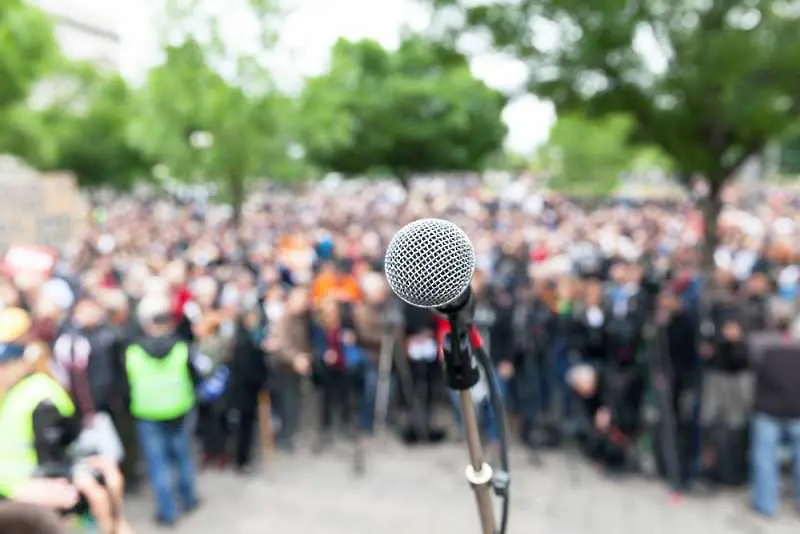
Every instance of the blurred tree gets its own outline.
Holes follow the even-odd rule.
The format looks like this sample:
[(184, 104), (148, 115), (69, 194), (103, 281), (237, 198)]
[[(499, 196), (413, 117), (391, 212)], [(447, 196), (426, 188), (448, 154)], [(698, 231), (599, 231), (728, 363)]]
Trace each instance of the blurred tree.
[(133, 147), (128, 138), (127, 131), (133, 113), (130, 90), (121, 77), (102, 73), (89, 63), (68, 61), (62, 58), (58, 65), (49, 71), (47, 79), (43, 81), (42, 99), (33, 106), (26, 101), (19, 102), (6, 110), (0, 136), (0, 150), (17, 155), (41, 170), (65, 170), (75, 173), (80, 185), (85, 187), (104, 186), (127, 188), (149, 171), (150, 165), (142, 153)]
[(172, 176), (190, 180), (214, 181), (230, 201), (237, 221), (246, 195), (247, 180), (251, 178), (295, 179), (303, 169), (302, 163), (288, 152), (294, 141), (290, 118), (294, 110), (291, 99), (279, 92), (263, 64), (261, 52), (271, 46), (274, 32), (273, 6), (261, 0), (250, 0), (247, 7), (252, 10), (257, 51), (252, 52), (227, 44), (219, 32), (221, 19), (212, 9), (214, 2), (202, 0), (168, 1), (162, 39), (176, 44), (164, 46), (164, 62), (150, 71), (140, 97), (139, 110), (131, 132), (138, 145), (152, 158), (168, 167)]
[(38, 117), (28, 112), (27, 101), (36, 83), (49, 73), (59, 62), (60, 57), (50, 21), (45, 14), (25, 0), (5, 0), (0, 11), (0, 154), (9, 153), (24, 157), (30, 154), (36, 154), (43, 157), (54, 152), (54, 146), (43, 137), (42, 124)]
[(779, 150), (778, 171), (781, 175), (788, 176), (796, 176), (800, 175), (800, 134), (794, 133), (782, 140), (779, 145)]
[[(709, 180), (710, 192), (704, 207), (706, 227), (706, 263), (711, 266), (723, 185), (752, 155), (759, 154), (770, 140), (778, 138), (800, 116), (800, 97), (797, 80), (800, 75), (800, 11), (795, 3), (782, 0), (717, 0), (713, 1), (617, 0), (522, 0), (518, 2), (492, 1), (478, 5), (467, 0), (430, 0), (450, 13), (439, 22), (464, 20), (465, 27), (449, 27), (445, 35), (458, 37), (474, 29), (492, 35), (494, 48), (523, 60), (530, 70), (530, 91), (553, 101), (559, 113), (578, 111), (591, 118), (618, 113), (629, 114), (636, 123), (631, 135), (635, 140), (658, 146), (674, 159), (684, 177), (700, 172)], [(464, 17), (453, 17), (453, 9), (462, 10)]]
[(490, 156), (486, 161), (485, 165), (486, 169), (491, 170), (515, 172), (525, 171), (530, 169), (531, 161), (531, 157), (507, 150), (501, 150)]
[(464, 57), (419, 37), (405, 39), (396, 52), (389, 51), (373, 40), (354, 42), (340, 40), (333, 49), (330, 72), (308, 81), (300, 105), (303, 122), (302, 142), (311, 161), (321, 168), (350, 176), (364, 174), (388, 172), (407, 185), (412, 174), (421, 172), (482, 169), (488, 158), (499, 152), (506, 134), (506, 128), (501, 118), (505, 97), (474, 78)]
[(132, 92), (123, 79), (117, 75), (108, 76), (98, 73), (81, 88), (78, 106), (53, 104), (41, 112), (41, 119), (56, 145), (57, 158), (49, 164), (46, 160), (41, 166), (55, 170), (68, 170), (74, 172), (80, 185), (84, 187), (111, 186), (117, 188), (130, 188), (136, 181), (149, 176), (152, 163), (141, 150), (134, 146), (128, 135), (128, 129), (134, 115)]
[(0, 112), (25, 99), (29, 94), (34, 84), (46, 74), (59, 58), (58, 48), (54, 38), (51, 22), (45, 14), (25, 0), (3, 0), (0, 12)]
[(600, 196), (609, 194), (620, 185), (620, 181), (625, 174), (668, 166), (668, 160), (657, 149), (630, 144), (629, 139), (635, 123), (629, 116), (619, 114), (609, 115), (599, 119), (591, 120), (577, 113), (560, 116), (552, 128), (548, 142), (540, 151), (540, 160), (549, 169), (553, 176), (548, 184), (552, 189), (581, 196)]

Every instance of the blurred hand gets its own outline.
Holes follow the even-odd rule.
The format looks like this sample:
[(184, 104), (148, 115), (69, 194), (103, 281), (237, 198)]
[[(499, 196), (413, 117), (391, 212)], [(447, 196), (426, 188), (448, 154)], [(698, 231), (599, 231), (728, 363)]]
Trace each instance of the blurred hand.
[(512, 363), (508, 361), (502, 361), (498, 366), (498, 374), (502, 379), (507, 380), (514, 376), (515, 371), (514, 367)]
[(19, 502), (47, 508), (55, 510), (68, 510), (77, 505), (80, 495), (77, 488), (71, 484), (65, 479), (57, 479), (35, 478), (30, 480), (19, 489), (13, 496), (13, 500)]
[(608, 408), (599, 408), (595, 415), (595, 428), (601, 432), (607, 431), (610, 426), (611, 422), (611, 416), (610, 412)]
[(85, 465), (96, 471), (102, 473), (105, 483), (105, 488), (114, 500), (116, 508), (121, 510), (124, 496), (124, 479), (120, 470), (115, 462), (106, 457), (97, 455), (88, 457), (81, 461), (81, 465)]
[(723, 335), (727, 341), (734, 342), (738, 342), (742, 340), (743, 335), (742, 330), (739, 324), (735, 322), (727, 322), (723, 327)]
[(269, 336), (263, 340), (262, 347), (266, 352), (276, 352), (279, 348), (279, 343), (273, 336)]
[(329, 349), (324, 353), (323, 358), (324, 362), (329, 365), (333, 365), (337, 362), (338, 358), (337, 353), (333, 350)]
[(73, 482), (78, 491), (85, 497), (92, 515), (97, 523), (100, 531), (104, 534), (112, 534), (116, 531), (112, 497), (110, 492), (98, 483), (90, 472), (85, 470), (78, 470), (75, 474)]
[(700, 354), (703, 359), (707, 360), (714, 356), (714, 349), (711, 344), (707, 342), (700, 343)]
[(306, 354), (302, 354), (295, 357), (292, 363), (293, 369), (296, 373), (305, 376), (309, 374), (311, 370), (310, 358)]

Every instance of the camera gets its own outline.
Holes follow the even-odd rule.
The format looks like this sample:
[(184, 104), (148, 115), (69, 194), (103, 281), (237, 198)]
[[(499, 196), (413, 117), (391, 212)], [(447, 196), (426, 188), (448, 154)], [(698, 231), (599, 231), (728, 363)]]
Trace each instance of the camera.
[[(78, 473), (87, 473), (101, 486), (105, 487), (105, 477), (100, 471), (81, 464), (50, 464), (41, 466), (37, 469), (35, 476), (39, 478), (64, 479), (72, 483)], [(83, 516), (90, 515), (90, 507), (85, 495), (81, 494), (78, 503), (70, 509), (60, 510), (61, 515), (72, 515)]]

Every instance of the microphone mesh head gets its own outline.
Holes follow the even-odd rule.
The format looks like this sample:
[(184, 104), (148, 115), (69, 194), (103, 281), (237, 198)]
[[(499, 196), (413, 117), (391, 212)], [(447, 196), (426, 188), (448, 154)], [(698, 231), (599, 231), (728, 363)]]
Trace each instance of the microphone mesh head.
[(448, 221), (437, 219), (420, 219), (407, 225), (397, 232), (388, 246), (385, 258), (385, 271), (388, 282), (393, 292), (402, 300), (417, 307), (432, 308), (444, 306), (452, 302), (464, 293), (470, 285), (475, 267), (475, 253), (469, 238), (459, 227)]

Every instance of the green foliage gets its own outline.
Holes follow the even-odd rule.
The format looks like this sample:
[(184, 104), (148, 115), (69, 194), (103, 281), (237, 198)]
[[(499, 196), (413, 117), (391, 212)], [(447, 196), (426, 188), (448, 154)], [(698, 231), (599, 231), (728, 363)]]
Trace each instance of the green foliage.
[(25, 99), (28, 95), (34, 83), (40, 79), (55, 63), (59, 56), (50, 21), (44, 13), (24, 0), (3, 0), (0, 10), (0, 112)]
[(321, 168), (349, 175), (389, 172), (402, 180), (416, 172), (481, 169), (489, 157), (497, 153), (506, 134), (506, 128), (500, 117), (506, 98), (473, 77), (464, 57), (418, 37), (405, 39), (396, 52), (388, 51), (375, 41), (365, 40), (357, 42), (339, 41), (333, 49), (330, 72), (308, 81), (300, 105), (303, 121), (301, 138), (309, 159)]
[(790, 176), (796, 176), (800, 175), (800, 133), (793, 132), (779, 143), (779, 150), (778, 171), (781, 175)]
[(104, 75), (89, 63), (69, 61), (63, 58), (49, 67), (46, 77), (37, 81), (42, 85), (43, 107), (31, 107), (25, 98), (5, 110), (0, 131), (0, 151), (17, 155), (40, 170), (69, 171), (75, 174), (80, 185), (85, 187), (104, 186), (126, 188), (148, 171), (150, 163), (129, 142), (126, 132), (133, 113), (130, 90), (120, 76)]
[(656, 148), (635, 146), (628, 141), (635, 123), (629, 116), (617, 114), (591, 120), (577, 113), (560, 116), (551, 130), (549, 142), (541, 151), (541, 159), (554, 175), (548, 184), (552, 189), (578, 195), (601, 196), (609, 193), (620, 185), (620, 180), (628, 173), (667, 166), (667, 159)]
[(150, 160), (130, 142), (127, 131), (134, 114), (132, 92), (123, 79), (116, 75), (106, 76), (96, 73), (93, 78), (85, 81), (81, 92), (80, 105), (72, 106), (53, 105), (43, 112), (43, 119), (51, 136), (55, 137), (58, 148), (58, 158), (49, 166), (55, 170), (71, 170), (77, 177), (80, 185), (85, 187), (108, 186), (126, 189), (148, 174), (152, 165)]
[(54, 159), (56, 152), (55, 143), (47, 137), (42, 118), (29, 112), (26, 101), (36, 83), (58, 63), (60, 57), (50, 21), (44, 13), (24, 0), (5, 0), (0, 11), (0, 154), (9, 153), (25, 157), (33, 156), (35, 160)]
[[(264, 177), (289, 180), (299, 178), (304, 169), (302, 163), (289, 157), (288, 150), (295, 138), (292, 123), (294, 105), (291, 99), (277, 91), (259, 56), (238, 51), (226, 45), (218, 36), (218, 18), (210, 15), (210, 3), (198, 0), (168, 2), (165, 29), (172, 36), (162, 35), (163, 40), (180, 43), (164, 46), (164, 63), (151, 70), (140, 95), (137, 118), (131, 129), (132, 137), (148, 156), (168, 167), (172, 176), (188, 180), (214, 181), (238, 211), (244, 199), (247, 179)], [(248, 4), (259, 21), (260, 41), (268, 43), (271, 35), (270, 5), (262, 0), (252, 0)], [(207, 146), (198, 146), (195, 142), (197, 133), (203, 133), (212, 142)], [(202, 41), (193, 35), (201, 33), (211, 37)]]
[[(235, 203), (241, 202), (245, 180), (251, 177), (272, 176), (271, 170), (286, 164), (288, 141), (284, 136), (284, 119), (291, 108), (291, 101), (283, 95), (273, 92), (262, 95), (249, 95), (242, 88), (230, 84), (206, 62), (203, 47), (191, 38), (182, 44), (167, 49), (165, 62), (151, 71), (141, 95), (140, 110), (132, 131), (136, 143), (151, 157), (167, 165), (173, 175), (185, 179), (219, 180), (219, 184)], [(210, 134), (212, 142), (208, 147), (193, 146), (193, 135), (199, 132)]]
[[(699, 172), (708, 176), (714, 194), (748, 157), (761, 151), (767, 142), (780, 136), (800, 115), (800, 98), (797, 81), (800, 76), (800, 14), (795, 3), (782, 0), (642, 0), (634, 3), (626, 0), (522, 0), (518, 2), (495, 1), (478, 5), (466, 0), (432, 0), (437, 7), (460, 6), (468, 27), (455, 29), (454, 36), (472, 29), (489, 30), (496, 48), (525, 61), (530, 68), (530, 91), (553, 101), (559, 113), (580, 112), (591, 118), (621, 113), (631, 116), (635, 122), (634, 138), (662, 148), (686, 173)], [(647, 42), (648, 56), (641, 52)]]

